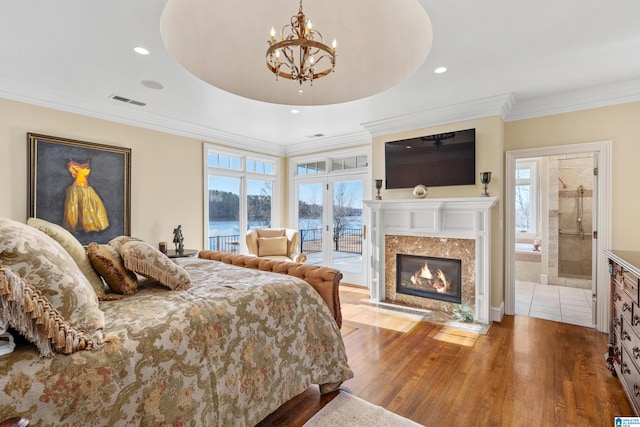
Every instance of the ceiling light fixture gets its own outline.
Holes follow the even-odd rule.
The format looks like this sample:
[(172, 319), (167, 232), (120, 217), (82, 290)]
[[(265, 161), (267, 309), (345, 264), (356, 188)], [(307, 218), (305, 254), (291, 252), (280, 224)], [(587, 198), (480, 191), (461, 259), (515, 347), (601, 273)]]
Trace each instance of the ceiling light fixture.
[(445, 73), (447, 70), (447, 68), (445, 67), (439, 67), (434, 70), (434, 73), (439, 74)]
[(331, 47), (325, 45), (322, 34), (313, 28), (310, 19), (306, 18), (303, 12), (302, 0), (300, 0), (299, 12), (291, 18), (291, 23), (283, 27), (280, 33), (280, 41), (276, 41), (274, 28), (271, 29), (271, 36), (266, 54), (266, 63), (269, 70), (275, 74), (276, 80), (281, 77), (291, 80), (297, 80), (301, 85), (308, 80), (312, 86), (313, 80), (327, 75), (335, 70), (336, 45), (335, 38)]

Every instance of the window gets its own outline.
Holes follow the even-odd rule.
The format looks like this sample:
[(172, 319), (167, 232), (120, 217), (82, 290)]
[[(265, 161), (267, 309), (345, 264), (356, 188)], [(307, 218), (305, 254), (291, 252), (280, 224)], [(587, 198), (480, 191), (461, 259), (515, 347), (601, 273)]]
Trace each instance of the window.
[(297, 175), (304, 175), (313, 174), (326, 173), (326, 161), (320, 161), (318, 162), (313, 162), (297, 164)]
[[(296, 171), (295, 175), (299, 176), (304, 175), (313, 175), (324, 174), (336, 171), (343, 171), (359, 169), (363, 170), (367, 170), (368, 166), (368, 155), (350, 155), (348, 156), (343, 156), (331, 157), (326, 160), (296, 163)], [(330, 170), (326, 167), (330, 164)]]
[(277, 170), (278, 166), (278, 158), (239, 152), (228, 152), (218, 147), (210, 145), (205, 147), (207, 162), (206, 172), (207, 198), (205, 205), (205, 216), (207, 225), (205, 229), (205, 248), (236, 253), (244, 245), (246, 230), (256, 227), (271, 227), (277, 216), (274, 207), (278, 206), (274, 189), (278, 188)]
[(367, 157), (366, 155), (361, 155), (359, 156), (344, 157), (334, 158), (331, 159), (332, 163), (332, 170), (336, 171), (341, 170), (356, 169), (365, 168), (368, 166)]
[(538, 189), (536, 184), (537, 180), (536, 161), (526, 160), (528, 161), (516, 161), (515, 192), (515, 220), (516, 232), (536, 234), (537, 230), (537, 209)]

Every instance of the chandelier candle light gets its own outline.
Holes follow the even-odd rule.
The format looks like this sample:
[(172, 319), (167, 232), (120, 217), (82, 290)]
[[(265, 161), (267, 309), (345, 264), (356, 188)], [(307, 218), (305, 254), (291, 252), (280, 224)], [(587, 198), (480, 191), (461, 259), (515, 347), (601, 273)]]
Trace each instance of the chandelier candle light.
[(266, 52), (266, 63), (269, 70), (275, 74), (276, 80), (281, 77), (291, 80), (297, 80), (302, 87), (303, 82), (308, 81), (312, 84), (313, 80), (327, 75), (334, 71), (335, 67), (336, 47), (336, 39), (332, 42), (332, 47), (325, 45), (322, 34), (313, 28), (310, 19), (306, 18), (303, 12), (302, 0), (300, 2), (298, 14), (291, 17), (291, 23), (283, 27), (280, 33), (280, 41), (276, 41), (276, 33), (274, 28), (271, 29), (271, 37), (268, 42), (269, 46)]

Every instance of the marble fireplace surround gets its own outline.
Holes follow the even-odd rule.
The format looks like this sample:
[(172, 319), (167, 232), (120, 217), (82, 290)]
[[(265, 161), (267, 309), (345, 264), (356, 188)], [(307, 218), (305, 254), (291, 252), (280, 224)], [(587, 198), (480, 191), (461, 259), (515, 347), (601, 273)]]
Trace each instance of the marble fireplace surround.
[(467, 304), (471, 309), (475, 309), (475, 239), (458, 239), (393, 235), (385, 235), (385, 302), (438, 311), (451, 314), (458, 303), (444, 301), (396, 292), (397, 278), (397, 261), (396, 254), (417, 255), (422, 255), (431, 257), (461, 260), (461, 292), (462, 302)]
[[(371, 280), (371, 299), (375, 302), (388, 302), (394, 299), (415, 306), (415, 301), (403, 301), (404, 296), (395, 295), (395, 254), (398, 250), (402, 253), (453, 258), (458, 253), (463, 261), (463, 302), (475, 302), (475, 323), (490, 324), (490, 291), (489, 274), (491, 262), (490, 240), (491, 236), (491, 208), (498, 202), (496, 197), (478, 197), (473, 198), (420, 199), (406, 200), (378, 200), (364, 201), (365, 206), (369, 209), (371, 225), (370, 236), (370, 255), (367, 265)], [(453, 302), (441, 308), (437, 302), (435, 307), (428, 303), (429, 308), (452, 312)], [(425, 253), (430, 249), (437, 253)], [(417, 307), (424, 306), (424, 302)]]

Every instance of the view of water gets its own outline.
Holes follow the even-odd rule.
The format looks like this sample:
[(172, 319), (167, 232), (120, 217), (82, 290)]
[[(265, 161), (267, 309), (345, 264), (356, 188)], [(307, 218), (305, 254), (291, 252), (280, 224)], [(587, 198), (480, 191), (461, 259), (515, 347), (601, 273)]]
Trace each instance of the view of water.
[[(239, 221), (209, 221), (209, 236), (224, 236), (239, 235)], [(299, 220), (299, 229), (311, 229), (320, 228), (322, 224), (321, 218), (307, 218)], [(358, 216), (353, 218), (348, 228), (361, 229), (362, 227), (362, 218)], [(249, 223), (249, 228), (259, 227), (262, 224), (256, 223)]]

